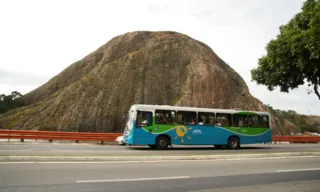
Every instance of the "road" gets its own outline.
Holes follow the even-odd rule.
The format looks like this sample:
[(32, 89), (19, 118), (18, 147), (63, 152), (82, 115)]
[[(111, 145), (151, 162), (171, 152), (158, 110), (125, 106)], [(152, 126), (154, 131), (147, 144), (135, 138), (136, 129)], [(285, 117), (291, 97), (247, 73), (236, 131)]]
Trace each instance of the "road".
[(286, 158), (239, 160), (191, 161), (155, 162), (112, 162), (23, 162), (19, 163), (13, 162), (0, 162), (0, 191), (24, 191), (28, 192), (47, 191), (110, 191), (114, 192), (121, 191), (136, 192), (151, 191), (158, 192), (168, 191), (178, 192), (182, 191), (199, 192), (212, 192), (221, 191), (244, 192), (257, 191), (262, 192), (279, 191), (283, 192), (292, 191), (319, 191), (320, 185), (320, 157), (294, 157)]
[(177, 155), (202, 155), (223, 154), (262, 153), (285, 152), (320, 152), (320, 144), (273, 144), (243, 145), (240, 150), (234, 150), (216, 149), (212, 146), (175, 146), (164, 151), (153, 150), (148, 147), (143, 146), (139, 147), (135, 147), (111, 145), (86, 144), (84, 143), (41, 143), (37, 142), (29, 143), (24, 143), (0, 142), (0, 155), (92, 155), (115, 156), (113, 155), (122, 156), (130, 156), (153, 155), (168, 155), (172, 156)]

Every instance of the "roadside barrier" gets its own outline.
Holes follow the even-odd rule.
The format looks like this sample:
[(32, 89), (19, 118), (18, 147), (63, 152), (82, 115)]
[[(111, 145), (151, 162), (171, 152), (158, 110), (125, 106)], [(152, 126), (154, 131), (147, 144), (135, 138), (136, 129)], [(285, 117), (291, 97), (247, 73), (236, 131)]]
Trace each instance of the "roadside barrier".
[(320, 142), (320, 136), (273, 136), (272, 139), (273, 142), (282, 142), (299, 143), (316, 143)]
[(37, 131), (17, 130), (0, 130), (0, 139), (20, 139), (22, 143), (24, 139), (39, 140), (47, 140), (51, 142), (54, 140), (62, 140), (77, 141), (75, 142), (82, 141), (93, 141), (110, 142), (114, 142), (118, 136), (124, 135), (121, 133), (97, 133), (75, 132), (66, 132), (44, 131)]
[[(0, 139), (20, 139), (23, 143), (24, 139), (39, 140), (47, 140), (51, 142), (54, 140), (62, 140), (77, 141), (75, 142), (82, 141), (92, 141), (111, 142), (115, 142), (116, 138), (123, 135), (122, 133), (102, 133), (80, 132), (67, 132), (45, 131), (38, 131), (16, 130), (0, 130)], [(272, 142), (280, 142), (301, 143), (320, 143), (320, 136), (272, 136)]]

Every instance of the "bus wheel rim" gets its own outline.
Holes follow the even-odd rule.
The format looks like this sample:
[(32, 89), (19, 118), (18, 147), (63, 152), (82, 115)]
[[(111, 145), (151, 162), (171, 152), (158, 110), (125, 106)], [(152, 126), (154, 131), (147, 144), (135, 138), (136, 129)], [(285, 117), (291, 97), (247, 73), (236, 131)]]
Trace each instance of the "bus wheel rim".
[(159, 146), (163, 146), (162, 147), (166, 145), (166, 141), (164, 140), (160, 140), (159, 144), (161, 145)]
[(234, 140), (232, 140), (231, 143), (232, 147), (236, 147), (237, 146), (237, 142)]

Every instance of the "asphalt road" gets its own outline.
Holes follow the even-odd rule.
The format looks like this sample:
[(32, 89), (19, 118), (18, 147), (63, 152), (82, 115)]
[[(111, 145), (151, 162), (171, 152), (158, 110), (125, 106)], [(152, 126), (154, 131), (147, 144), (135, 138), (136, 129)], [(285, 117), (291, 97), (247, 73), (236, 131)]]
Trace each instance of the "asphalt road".
[(263, 153), (286, 152), (320, 152), (320, 144), (274, 144), (242, 145), (241, 150), (236, 150), (216, 149), (212, 146), (175, 146), (164, 151), (154, 150), (145, 146), (135, 147), (112, 145), (84, 144), (86, 143), (43, 143), (35, 142), (31, 143), (9, 142), (0, 142), (0, 155), (83, 155), (124, 156), (158, 155), (203, 155), (222, 154)]
[(123, 162), (119, 163), (101, 162), (60, 162), (16, 163), (12, 162), (4, 163), (0, 163), (0, 191), (28, 191), (32, 192), (43, 191), (110, 191), (114, 192), (121, 191), (135, 192), (152, 191), (172, 191), (176, 192), (185, 191), (197, 192), (204, 191), (209, 192), (220, 191), (245, 192), (252, 191), (267, 192), (307, 191), (319, 191), (320, 183), (320, 158), (314, 157), (297, 157), (284, 159), (278, 158), (273, 159), (245, 160), (197, 161), (155, 162)]

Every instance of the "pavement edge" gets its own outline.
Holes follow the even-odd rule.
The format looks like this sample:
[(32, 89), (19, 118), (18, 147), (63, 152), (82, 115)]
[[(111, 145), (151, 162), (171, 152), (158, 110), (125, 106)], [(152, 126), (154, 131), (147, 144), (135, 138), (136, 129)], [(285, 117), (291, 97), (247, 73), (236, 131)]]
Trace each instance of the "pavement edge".
[(281, 158), (300, 157), (309, 156), (316, 157), (320, 157), (320, 152), (286, 152), (282, 153), (278, 153), (256, 154), (251, 154), (213, 155), (202, 155), (180, 156), (0, 156), (0, 162), (31, 161), (106, 161), (110, 162), (129, 161), (153, 161), (188, 160), (231, 160), (252, 159), (275, 158)]

